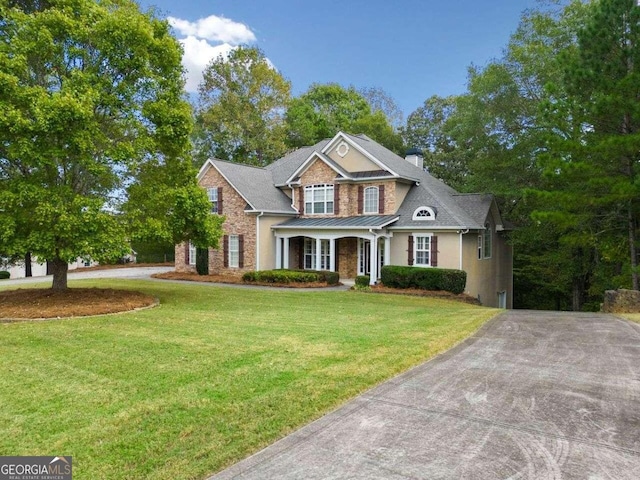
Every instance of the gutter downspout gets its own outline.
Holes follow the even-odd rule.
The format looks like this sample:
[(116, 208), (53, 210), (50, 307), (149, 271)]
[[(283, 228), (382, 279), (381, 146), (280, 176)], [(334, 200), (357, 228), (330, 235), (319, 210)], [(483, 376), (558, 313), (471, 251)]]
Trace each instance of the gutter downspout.
[[(291, 183), (286, 183), (287, 187), (290, 188), (292, 194), (291, 201), (291, 208), (297, 211), (299, 211), (298, 210), (295, 205), (295, 191)], [(301, 212), (297, 212), (300, 214), (301, 214)]]
[(256, 266), (255, 270), (257, 271), (260, 270), (260, 234), (259, 223), (260, 217), (264, 215), (264, 210), (257, 215), (256, 220)]
[(463, 270), (463, 243), (462, 236), (468, 233), (469, 232), (469, 228), (465, 228), (467, 229), (460, 230), (458, 231), (459, 235), (459, 270)]

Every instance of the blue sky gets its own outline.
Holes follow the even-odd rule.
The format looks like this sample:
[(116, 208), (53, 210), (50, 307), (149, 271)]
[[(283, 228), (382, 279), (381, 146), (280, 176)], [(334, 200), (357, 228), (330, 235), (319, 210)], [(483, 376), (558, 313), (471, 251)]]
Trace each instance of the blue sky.
[(450, 0), (446, 1), (388, 0), (323, 0), (312, 2), (288, 0), (212, 0), (206, 1), (184, 0), (141, 0), (143, 8), (156, 6), (162, 16), (168, 17), (185, 48), (185, 65), (189, 70), (189, 89), (193, 90), (198, 82), (199, 71), (211, 57), (244, 43), (260, 47), (279, 71), (291, 81), (294, 95), (302, 93), (314, 82), (336, 82), (357, 87), (381, 87), (394, 98), (406, 116), (417, 108), (432, 94), (443, 96), (465, 92), (467, 69), (470, 64), (483, 65), (493, 58), (499, 57), (511, 34), (517, 27), (522, 12), (537, 5), (537, 0)]

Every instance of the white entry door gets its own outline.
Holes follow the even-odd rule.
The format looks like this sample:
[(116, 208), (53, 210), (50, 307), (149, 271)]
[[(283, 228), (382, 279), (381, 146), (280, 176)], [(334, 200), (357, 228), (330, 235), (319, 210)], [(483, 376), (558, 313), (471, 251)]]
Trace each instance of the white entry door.
[[(370, 275), (370, 240), (360, 238), (358, 241), (358, 275)], [(383, 239), (378, 239), (378, 255), (377, 253), (378, 266), (377, 271), (380, 272), (381, 268), (384, 264), (384, 243)]]

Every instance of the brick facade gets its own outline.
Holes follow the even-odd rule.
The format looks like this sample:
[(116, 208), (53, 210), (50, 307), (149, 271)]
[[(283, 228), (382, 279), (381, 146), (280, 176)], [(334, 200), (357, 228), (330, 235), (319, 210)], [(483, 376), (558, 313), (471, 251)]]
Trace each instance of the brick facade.
[[(256, 220), (254, 215), (249, 215), (244, 212), (247, 203), (215, 168), (209, 168), (199, 183), (203, 188), (213, 188), (222, 187), (223, 196), (222, 209), (222, 214), (225, 218), (223, 225), (223, 235), (244, 235), (244, 263), (243, 268), (225, 268), (223, 251), (222, 238), (218, 249), (209, 249), (209, 270), (210, 274), (221, 273), (239, 275), (246, 271), (255, 270), (256, 234)], [(184, 243), (176, 246), (176, 256), (175, 261), (176, 271), (183, 272), (190, 272), (195, 271), (195, 267), (186, 264)]]
[[(384, 215), (394, 214), (398, 206), (396, 203), (396, 182), (392, 180), (384, 180), (384, 181), (353, 184), (339, 183), (339, 204), (337, 207), (338, 214), (321, 214), (309, 215), (302, 213), (302, 217), (349, 217), (358, 215), (358, 190), (361, 185), (364, 188), (371, 186), (375, 186), (379, 187), (384, 185)], [(295, 195), (297, 206), (300, 205), (300, 196), (304, 197), (304, 186), (323, 184), (331, 184), (338, 185), (335, 181), (337, 174), (335, 171), (321, 160), (316, 160), (303, 174), (300, 179), (301, 186), (297, 188)]]

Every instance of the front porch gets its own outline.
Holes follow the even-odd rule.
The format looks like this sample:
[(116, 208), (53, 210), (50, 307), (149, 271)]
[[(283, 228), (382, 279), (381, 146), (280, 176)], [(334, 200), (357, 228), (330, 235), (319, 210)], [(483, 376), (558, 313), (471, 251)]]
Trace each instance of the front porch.
[(373, 286), (379, 278), (382, 266), (389, 264), (391, 252), (391, 233), (384, 228), (398, 218), (391, 216), (326, 219), (295, 219), (273, 227), (275, 238), (275, 268), (292, 269), (327, 270), (338, 272), (341, 278), (353, 278), (359, 275), (368, 275)]

